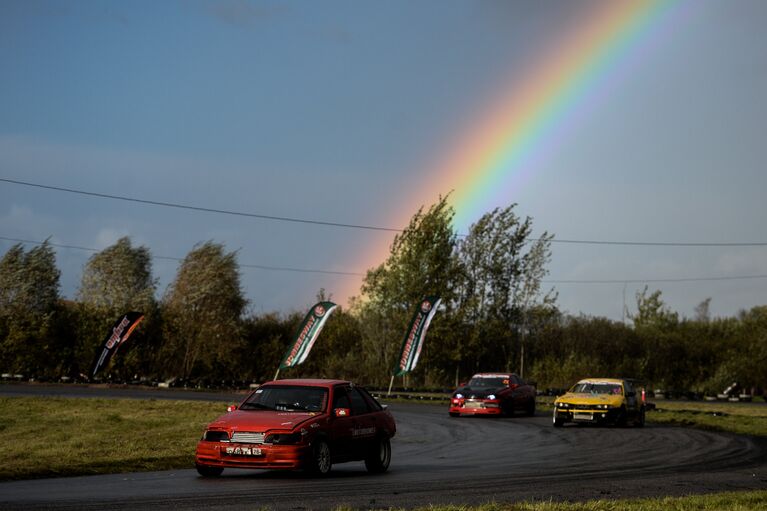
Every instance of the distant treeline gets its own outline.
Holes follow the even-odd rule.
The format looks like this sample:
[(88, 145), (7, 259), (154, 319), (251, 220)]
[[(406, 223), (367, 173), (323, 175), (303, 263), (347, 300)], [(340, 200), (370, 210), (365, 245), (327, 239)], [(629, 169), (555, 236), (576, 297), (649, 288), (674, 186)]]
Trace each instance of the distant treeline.
[[(564, 315), (557, 309), (555, 291), (540, 289), (550, 257), (550, 234), (531, 239), (532, 222), (515, 216), (514, 206), (486, 213), (460, 240), (450, 228), (453, 211), (443, 200), (415, 214), (406, 230), (394, 239), (388, 259), (368, 272), (359, 295), (348, 308), (339, 308), (328, 321), (305, 364), (282, 372), (280, 377), (326, 377), (350, 379), (366, 385), (387, 386), (411, 313), (425, 295), (440, 295), (443, 302), (432, 323), (417, 369), (406, 378), (408, 387), (448, 388), (480, 371), (514, 370), (537, 382), (539, 388), (564, 388), (587, 376), (622, 376), (644, 379), (650, 388), (717, 393), (736, 380), (746, 389), (767, 386), (767, 306), (758, 306), (730, 318), (710, 318), (708, 298), (699, 304), (694, 318), (681, 318), (663, 303), (660, 291), (638, 293), (627, 324), (596, 317)], [(210, 241), (194, 247), (181, 263), (175, 279), (159, 299), (147, 247), (133, 247), (127, 237), (89, 258), (75, 300), (62, 300), (54, 251), (48, 243), (28, 249), (16, 244), (0, 258), (0, 372), (53, 380), (87, 373), (97, 349), (115, 319), (129, 310), (143, 311), (145, 319), (102, 375), (117, 380), (177, 381), (190, 385), (232, 385), (271, 379), (305, 312), (262, 314), (248, 313), (235, 253), (227, 253), (222, 245)], [(333, 299), (320, 289), (317, 299)], [(300, 297), (308, 308), (315, 298)]]

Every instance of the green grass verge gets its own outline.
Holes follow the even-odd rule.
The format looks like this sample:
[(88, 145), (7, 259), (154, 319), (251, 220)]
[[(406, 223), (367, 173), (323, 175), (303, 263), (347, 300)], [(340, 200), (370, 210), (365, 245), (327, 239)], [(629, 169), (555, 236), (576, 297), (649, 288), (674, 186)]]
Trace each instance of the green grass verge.
[(678, 401), (657, 401), (655, 410), (647, 413), (647, 421), (654, 424), (668, 424), (688, 426), (711, 430), (729, 432), (739, 434), (757, 436), (767, 436), (767, 404), (763, 403), (698, 402)]
[[(767, 508), (767, 491), (753, 491), (751, 492), (733, 492), (703, 495), (627, 500), (596, 500), (579, 503), (533, 502), (526, 502), (511, 504), (500, 504), (494, 503), (477, 506), (432, 506), (416, 508), (412, 511), (752, 511), (763, 510)], [(335, 511), (352, 511), (353, 508), (340, 507)]]
[(194, 401), (14, 397), (0, 399), (0, 432), (7, 441), (3, 447), (3, 462), (0, 466), (0, 480), (158, 470), (192, 467), (195, 445), (205, 425), (225, 410), (225, 404)]

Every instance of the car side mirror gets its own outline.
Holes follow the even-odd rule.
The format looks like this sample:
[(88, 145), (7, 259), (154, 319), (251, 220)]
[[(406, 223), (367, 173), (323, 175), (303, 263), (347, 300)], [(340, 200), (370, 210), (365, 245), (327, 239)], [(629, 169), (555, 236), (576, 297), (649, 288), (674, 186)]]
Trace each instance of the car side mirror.
[(515, 383), (511, 383), (509, 386), (510, 389), (512, 390), (516, 389), (519, 385)]
[(227, 412), (232, 412), (238, 409), (238, 407), (236, 404), (232, 404), (227, 407)]
[(350, 410), (349, 408), (336, 408), (335, 410), (334, 408), (334, 413), (335, 417), (346, 417), (351, 415)]

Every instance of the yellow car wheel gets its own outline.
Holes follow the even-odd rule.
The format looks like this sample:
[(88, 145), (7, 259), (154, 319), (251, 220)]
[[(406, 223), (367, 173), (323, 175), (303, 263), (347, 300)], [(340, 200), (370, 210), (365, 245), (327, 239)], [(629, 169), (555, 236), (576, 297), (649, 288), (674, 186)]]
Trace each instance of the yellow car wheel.
[(635, 423), (636, 428), (637, 427), (644, 427), (645, 423), (645, 410), (646, 409), (642, 408), (639, 413), (638, 418)]

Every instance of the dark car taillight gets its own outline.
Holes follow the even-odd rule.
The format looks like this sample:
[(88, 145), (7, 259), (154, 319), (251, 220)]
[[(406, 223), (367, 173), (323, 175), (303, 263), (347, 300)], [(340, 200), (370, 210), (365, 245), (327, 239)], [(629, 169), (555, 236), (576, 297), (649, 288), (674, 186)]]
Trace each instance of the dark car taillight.
[(217, 442), (229, 442), (229, 436), (226, 431), (213, 431), (209, 430), (204, 432), (203, 439), (204, 441)]

